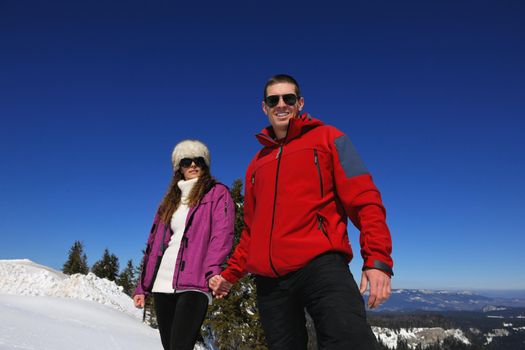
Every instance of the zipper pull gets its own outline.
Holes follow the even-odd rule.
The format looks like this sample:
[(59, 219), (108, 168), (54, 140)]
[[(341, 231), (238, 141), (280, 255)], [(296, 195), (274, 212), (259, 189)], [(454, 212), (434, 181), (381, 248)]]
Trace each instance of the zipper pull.
[(279, 150), (277, 154), (275, 159), (276, 159), (280, 158), (282, 151), (283, 147), (282, 143), (279, 148)]
[(255, 181), (255, 171), (252, 175), (251, 180), (251, 184), (254, 185)]
[(314, 162), (317, 166), (318, 162), (318, 158), (317, 151), (318, 150), (314, 149)]

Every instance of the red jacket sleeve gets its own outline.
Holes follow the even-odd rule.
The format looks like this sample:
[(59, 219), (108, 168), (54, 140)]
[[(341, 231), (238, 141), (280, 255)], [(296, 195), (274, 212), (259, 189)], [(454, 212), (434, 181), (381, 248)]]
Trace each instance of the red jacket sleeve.
[(248, 167), (245, 179), (244, 210), (244, 227), (240, 237), (240, 240), (228, 262), (227, 261), (228, 267), (220, 274), (231, 283), (235, 283), (245, 275), (246, 275), (246, 261), (250, 245), (251, 235), (250, 229), (254, 210), (255, 202), (253, 194), (253, 189), (251, 176), (252, 172), (251, 167)]
[(337, 194), (348, 216), (356, 227), (360, 230), (360, 240), (361, 252), (364, 262), (363, 269), (370, 268), (380, 269), (392, 277), (393, 262), (391, 257), (392, 247), (391, 236), (386, 223), (386, 214), (379, 191), (375, 185), (370, 174), (347, 136), (334, 128), (334, 132), (330, 146), (332, 147), (334, 176)]

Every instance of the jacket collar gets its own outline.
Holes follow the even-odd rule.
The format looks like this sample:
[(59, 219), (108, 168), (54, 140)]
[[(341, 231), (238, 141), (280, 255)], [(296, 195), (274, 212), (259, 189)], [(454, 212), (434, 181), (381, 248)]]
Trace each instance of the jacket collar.
[(272, 147), (277, 146), (281, 144), (285, 144), (307, 132), (312, 129), (319, 126), (324, 125), (320, 120), (313, 118), (309, 113), (303, 113), (302, 115), (290, 119), (286, 136), (283, 140), (276, 140), (274, 131), (271, 125), (263, 129), (256, 137), (261, 144), (266, 147)]

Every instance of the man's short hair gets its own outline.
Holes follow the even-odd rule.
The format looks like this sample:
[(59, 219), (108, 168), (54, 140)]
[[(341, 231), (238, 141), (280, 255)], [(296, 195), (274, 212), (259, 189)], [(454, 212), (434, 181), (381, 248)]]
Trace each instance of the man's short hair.
[(294, 85), (295, 87), (295, 92), (298, 98), (301, 97), (301, 94), (299, 85), (295, 79), (289, 75), (283, 74), (279, 74), (272, 76), (266, 83), (265, 88), (264, 86), (263, 101), (267, 96), (267, 88), (272, 85), (279, 83), (290, 83)]

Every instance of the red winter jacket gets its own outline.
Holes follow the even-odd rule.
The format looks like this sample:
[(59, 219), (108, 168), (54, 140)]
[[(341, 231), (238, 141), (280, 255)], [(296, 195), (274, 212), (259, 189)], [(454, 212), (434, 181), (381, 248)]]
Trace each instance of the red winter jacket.
[(264, 147), (256, 155), (247, 168), (245, 187), (244, 218), (245, 225), (240, 241), (222, 274), (229, 281), (234, 283), (248, 272), (269, 277), (278, 277), (299, 269), (315, 257), (327, 251), (337, 251), (343, 253), (349, 262), (353, 257), (347, 234), (347, 217), (360, 231), (360, 244), (365, 268), (377, 268), (392, 276), (391, 239), (385, 220), (385, 212), (379, 192), (347, 136), (335, 128), (305, 114), (300, 117), (290, 119), (286, 139), (275, 142), (272, 127), (265, 128), (257, 137)]

